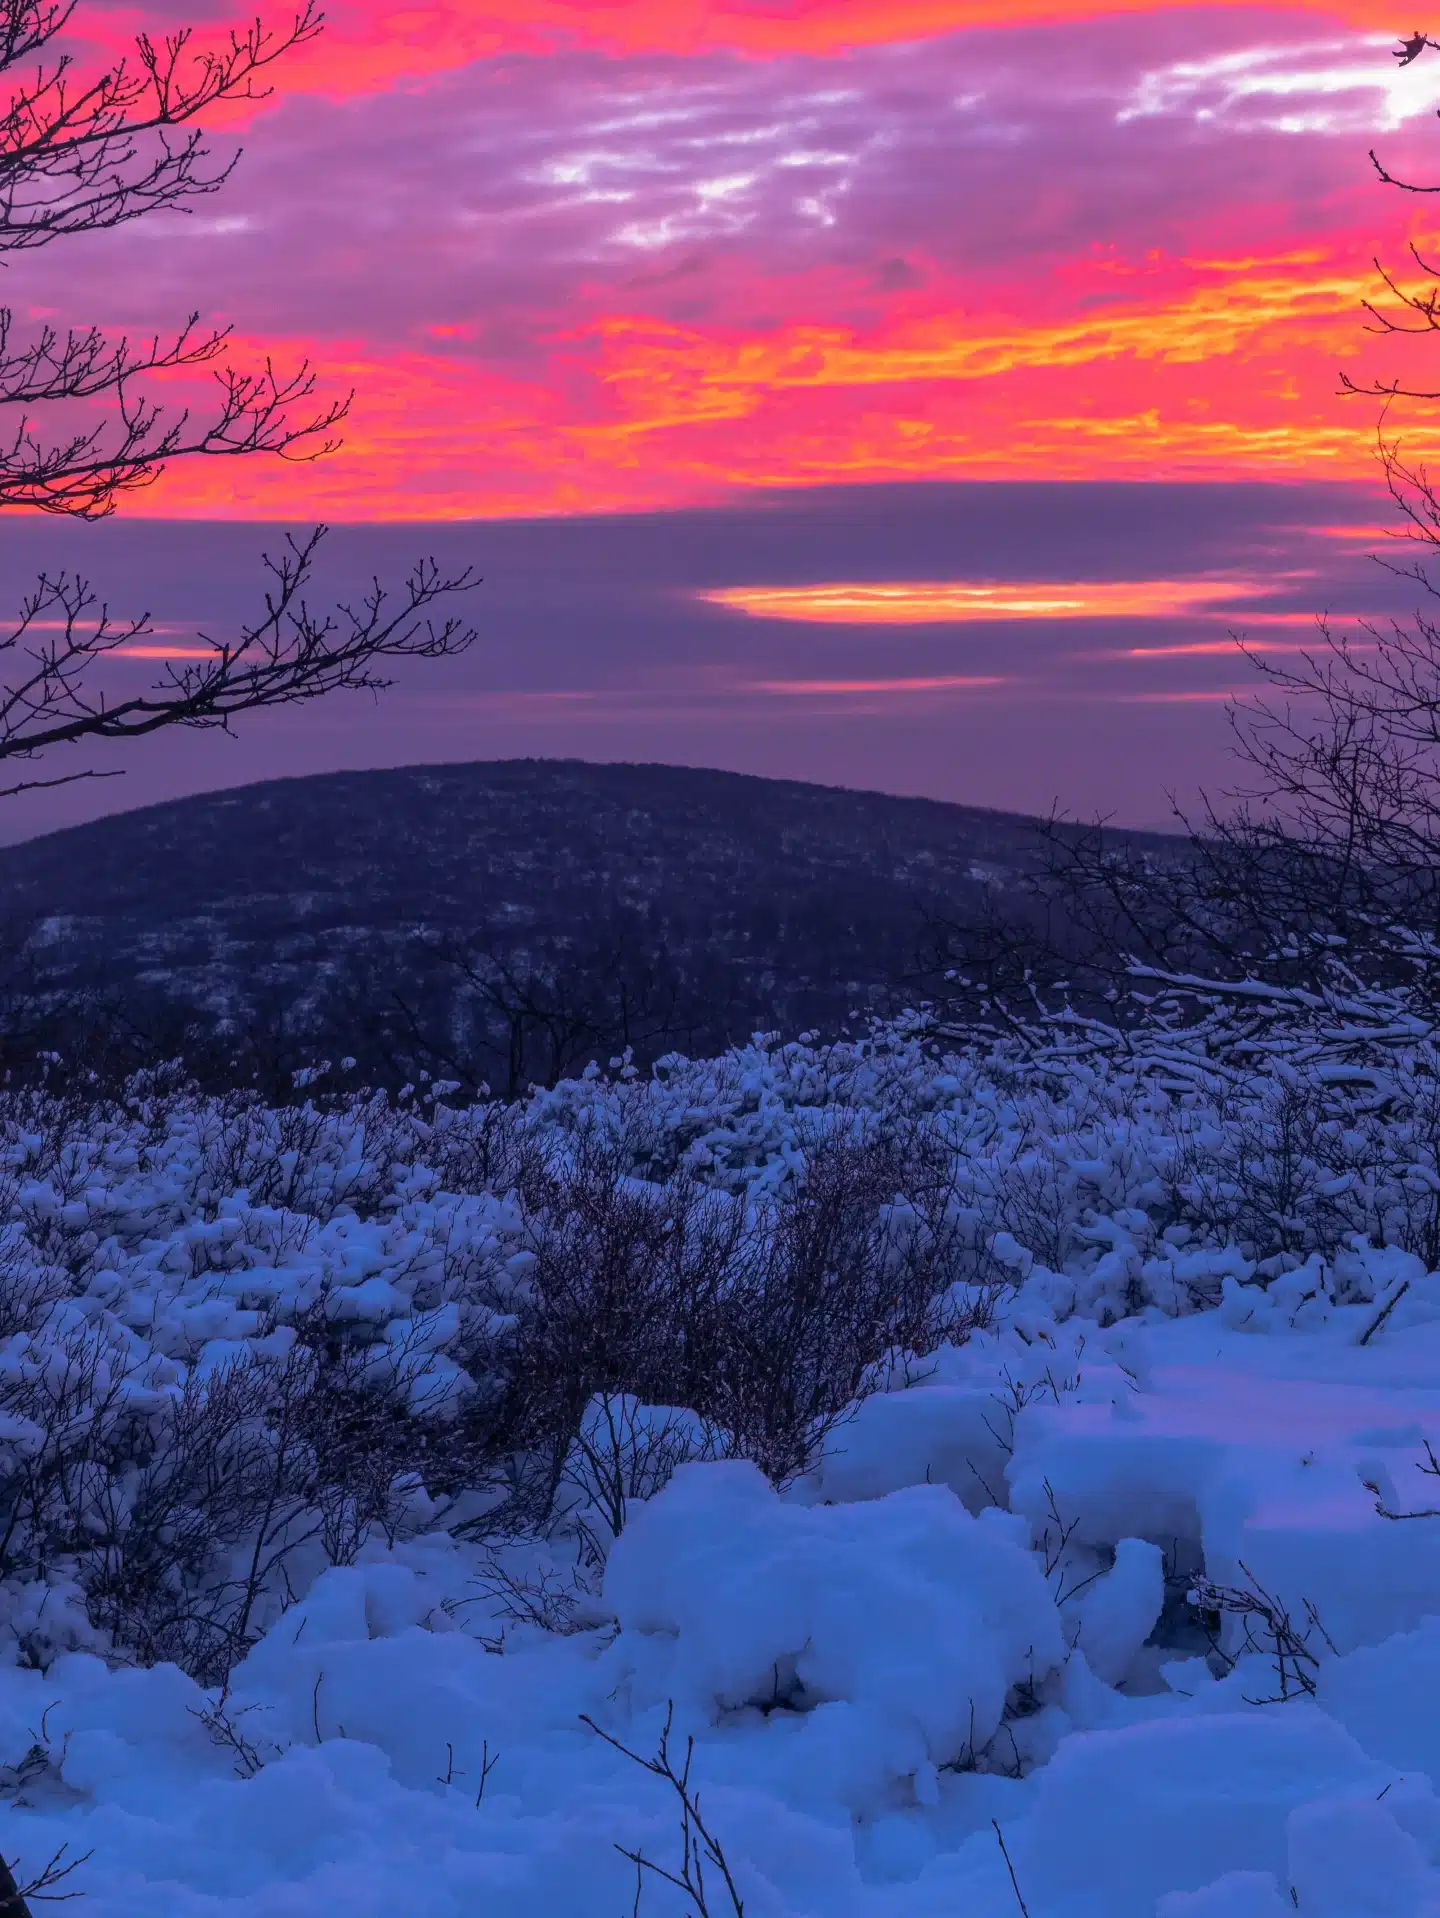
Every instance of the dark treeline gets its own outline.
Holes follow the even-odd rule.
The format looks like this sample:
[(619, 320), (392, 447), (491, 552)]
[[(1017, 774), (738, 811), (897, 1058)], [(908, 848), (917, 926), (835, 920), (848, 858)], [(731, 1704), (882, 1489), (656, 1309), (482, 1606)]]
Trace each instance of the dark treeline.
[(669, 1052), (708, 1057), (761, 1031), (836, 1036), (949, 990), (928, 953), (942, 951), (949, 922), (919, 898), (870, 922), (875, 934), (859, 953), (840, 900), (792, 903), (783, 915), (767, 900), (735, 914), (724, 938), (691, 931), (661, 911), (597, 905), (573, 934), (517, 939), (492, 932), (426, 931), (361, 945), (307, 973), (238, 983), (220, 1010), (156, 979), (77, 982), (56, 975), (24, 931), (11, 933), (0, 995), (0, 1048), (12, 1082), (76, 1071), (114, 1085), (136, 1070), (180, 1060), (199, 1089), (216, 1093), (241, 1084), (283, 1103), (299, 1075), (323, 1063), (348, 1084), (399, 1089), (440, 1079), (468, 1097), (487, 1090), (507, 1100), (577, 1073), (593, 1061), (608, 1069), (629, 1062), (642, 1071)]

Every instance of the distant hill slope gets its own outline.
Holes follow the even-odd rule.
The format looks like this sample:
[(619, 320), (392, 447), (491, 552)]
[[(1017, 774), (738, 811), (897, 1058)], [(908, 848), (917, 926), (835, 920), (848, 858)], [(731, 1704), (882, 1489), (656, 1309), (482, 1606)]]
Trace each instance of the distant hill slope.
[(266, 783), (139, 809), (0, 849), (0, 921), (33, 929), (33, 947), (54, 983), (143, 987), (229, 1011), (261, 988), (296, 1003), (313, 998), (327, 978), (399, 967), (422, 927), (536, 964), (616, 941), (663, 957), (687, 986), (727, 1002), (714, 1030), (691, 1034), (697, 1043), (722, 1042), (761, 1024), (833, 1026), (857, 1003), (883, 1004), (905, 994), (926, 912), (965, 921), (1007, 899), (1036, 855), (1033, 820), (929, 800), (663, 765), (514, 760), (323, 775)]

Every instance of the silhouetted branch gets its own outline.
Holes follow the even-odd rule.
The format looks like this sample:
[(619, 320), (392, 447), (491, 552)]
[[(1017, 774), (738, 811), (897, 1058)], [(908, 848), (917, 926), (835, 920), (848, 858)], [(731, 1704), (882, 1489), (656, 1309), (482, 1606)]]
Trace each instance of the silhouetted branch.
[[(62, 745), (137, 739), (169, 726), (227, 729), (238, 714), (320, 697), (339, 690), (378, 690), (391, 683), (375, 670), (380, 661), (406, 657), (433, 658), (456, 654), (472, 644), (476, 634), (454, 616), (438, 623), (425, 614), (437, 599), (479, 584), (468, 569), (448, 576), (430, 559), (417, 565), (394, 603), (377, 579), (361, 602), (316, 616), (304, 591), (326, 529), (320, 526), (302, 541), (288, 535), (284, 553), (264, 560), (272, 579), (263, 617), (229, 641), (197, 635), (197, 648), (209, 648), (209, 657), (171, 664), (145, 692), (118, 697), (92, 684), (92, 668), (153, 632), (147, 617), (116, 623), (87, 581), (76, 575), (43, 576), (23, 604), (19, 621), (0, 640), (0, 653), (13, 652), (25, 663), (0, 693), (0, 760), (25, 760)], [(98, 774), (83, 768), (73, 774), (19, 785), (56, 785)]]
[[(189, 201), (220, 189), (239, 155), (216, 163), (193, 121), (217, 104), (262, 98), (270, 91), (258, 78), (279, 58), (318, 35), (323, 17), (312, 0), (278, 33), (257, 19), (216, 46), (199, 45), (188, 27), (157, 40), (142, 32), (130, 53), (86, 80), (78, 77), (73, 56), (64, 52), (47, 64), (44, 52), (71, 21), (74, 0), (0, 0), (0, 73), (36, 57), (34, 72), (14, 85), (0, 119), (0, 254), (31, 250), (58, 238), (106, 230), (163, 209), (188, 210)], [(41, 325), (28, 339), (17, 340), (15, 311), (0, 307), (0, 406), (18, 409), (17, 423), (0, 437), (0, 504), (90, 518), (107, 515), (121, 495), (150, 484), (171, 458), (267, 453), (306, 460), (331, 449), (350, 396), (295, 414), (313, 394), (316, 380), (307, 362), (282, 373), (268, 359), (258, 371), (218, 365), (230, 329), (202, 330), (196, 313), (169, 340), (108, 340), (99, 329)], [(136, 386), (144, 375), (210, 367), (218, 397), (204, 419), (193, 419), (189, 407), (169, 410)], [(41, 436), (32, 409), (62, 400), (104, 410), (51, 438)]]

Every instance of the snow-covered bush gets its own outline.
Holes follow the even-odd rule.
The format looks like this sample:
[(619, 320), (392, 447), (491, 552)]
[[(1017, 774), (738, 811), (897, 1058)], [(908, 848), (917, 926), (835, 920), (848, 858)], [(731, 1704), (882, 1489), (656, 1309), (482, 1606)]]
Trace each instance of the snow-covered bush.
[[(790, 1132), (783, 1180), (736, 1191), (683, 1163), (658, 1183), (630, 1171), (621, 1130), (583, 1110), (563, 1125), (543, 1103), (522, 1114), (442, 1111), (426, 1121), (373, 1100), (270, 1112), (239, 1099), (218, 1105), (139, 1088), (132, 1111), (98, 1111), (87, 1134), (67, 1104), (21, 1094), (6, 1114), (8, 1237), (0, 1278), (0, 1409), (7, 1445), (0, 1463), (0, 1579), (15, 1594), (58, 1580), (84, 1596), (84, 1624), (71, 1616), (55, 1638), (28, 1627), (27, 1656), (44, 1659), (55, 1646), (97, 1643), (139, 1659), (172, 1658), (200, 1676), (224, 1675), (289, 1594), (325, 1564), (347, 1563), (367, 1540), (446, 1522), (472, 1537), (544, 1525), (572, 1508), (577, 1446), (588, 1446), (593, 1492), (605, 1489), (613, 1520), (638, 1485), (657, 1486), (657, 1447), (621, 1471), (595, 1448), (585, 1409), (599, 1398), (685, 1406), (707, 1426), (709, 1448), (759, 1459), (778, 1481), (805, 1470), (829, 1426), (877, 1379), (892, 1353), (923, 1354), (976, 1320), (981, 1306), (950, 1287), (954, 1231), (904, 1194), (906, 1155), (872, 1137)], [(434, 1164), (485, 1171), (490, 1187), (446, 1191)]]
[[(826, 1437), (869, 1392), (923, 1371), (928, 1356), (990, 1323), (998, 1298), (1055, 1326), (1217, 1309), (1231, 1327), (1315, 1326), (1356, 1305), (1384, 1311), (1397, 1328), (1440, 1314), (1440, 1052), (1429, 1022), (1401, 990), (1366, 990), (1338, 971), (1333, 992), (1144, 978), (1144, 1016), (1122, 1028), (1066, 1017), (1006, 1038), (945, 1043), (922, 1015), (830, 1047), (759, 1039), (714, 1061), (666, 1058), (647, 1081), (592, 1072), (515, 1106), (397, 1106), (377, 1095), (329, 1096), (270, 1110), (251, 1097), (197, 1098), (177, 1073), (148, 1075), (112, 1104), (30, 1087), (0, 1096), (0, 1576), (32, 1659), (75, 1644), (221, 1675), (322, 1565), (348, 1563), (367, 1543), (443, 1526), (473, 1539), (578, 1526), (596, 1554), (679, 1459), (740, 1455), (784, 1485), (812, 1470)], [(635, 1425), (634, 1407), (681, 1407), (688, 1426)]]
[(1440, 1583), (1433, 1381), (1440, 1362), (1440, 1056), (1422, 998), (1360, 988), (1337, 972), (1333, 992), (1143, 979), (1148, 1005), (1121, 1026), (1065, 1017), (995, 1035), (945, 1035), (925, 1013), (833, 1047), (760, 1038), (715, 1060), (664, 1059), (649, 1079), (592, 1072), (518, 1103), (460, 1107), (309, 1091), (286, 1108), (191, 1093), (179, 1072), (151, 1075), (108, 1104), (62, 1088), (0, 1091), (0, 1847), (36, 1864), (71, 1841), (103, 1916), (396, 1908), (591, 1918), (630, 1908), (679, 1917), (700, 1819), (725, 1850), (710, 1879), (760, 1918), (920, 1918), (956, 1909), (1039, 1918), (1226, 1918), (1288, 1910), (1427, 1918), (1440, 1906), (1440, 1805), (1430, 1788)]

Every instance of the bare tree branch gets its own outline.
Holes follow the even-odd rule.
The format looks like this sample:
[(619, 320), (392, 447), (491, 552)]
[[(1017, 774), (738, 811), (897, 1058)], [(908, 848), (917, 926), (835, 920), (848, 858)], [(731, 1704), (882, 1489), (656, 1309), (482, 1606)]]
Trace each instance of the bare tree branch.
[(103, 230), (215, 191), (227, 180), (239, 155), (215, 165), (198, 129), (177, 135), (213, 105), (266, 98), (271, 90), (257, 78), (275, 62), (322, 31), (323, 13), (311, 0), (277, 33), (257, 19), (213, 48), (196, 44), (193, 29), (181, 29), (157, 42), (144, 32), (135, 39), (134, 52), (87, 80), (78, 79), (73, 56), (65, 52), (46, 65), (43, 53), (71, 22), (75, 0), (0, 0), (0, 74), (35, 56), (43, 56), (28, 80), (14, 86), (0, 116), (0, 253), (34, 248), (62, 235)]
[[(0, 689), (0, 760), (26, 761), (56, 747), (141, 738), (169, 726), (227, 730), (239, 714), (315, 698), (340, 690), (381, 690), (392, 682), (377, 670), (379, 662), (406, 657), (440, 658), (464, 651), (476, 634), (455, 616), (438, 622), (426, 613), (438, 599), (480, 584), (468, 568), (458, 574), (443, 574), (432, 558), (417, 564), (394, 603), (377, 578), (361, 602), (317, 616), (304, 595), (326, 528), (318, 527), (303, 541), (288, 535), (284, 553), (264, 559), (272, 581), (262, 617), (230, 641), (197, 635), (197, 648), (208, 648), (211, 656), (170, 663), (145, 692), (120, 696), (93, 682), (92, 668), (154, 632), (147, 616), (115, 622), (86, 579), (74, 574), (42, 575), (10, 631), (0, 636), (0, 653), (13, 652), (21, 664)], [(23, 782), (11, 791), (102, 775), (87, 767), (62, 776)]]
[[(0, 306), (0, 407), (11, 408), (14, 425), (0, 431), (0, 507), (24, 507), (89, 518), (107, 515), (122, 495), (152, 483), (169, 460), (190, 456), (265, 453), (308, 460), (334, 448), (333, 430), (349, 411), (350, 395), (307, 410), (316, 383), (311, 367), (243, 371), (222, 363), (229, 328), (205, 330), (194, 313), (170, 340), (108, 340), (98, 328), (60, 329), (47, 323), (27, 340), (17, 340), (14, 309)], [(187, 212), (191, 200), (220, 189), (239, 155), (216, 164), (198, 129), (177, 133), (218, 103), (264, 98), (270, 90), (257, 76), (320, 31), (323, 17), (313, 0), (279, 33), (256, 20), (217, 47), (198, 46), (189, 28), (156, 41), (140, 34), (134, 52), (83, 82), (67, 52), (46, 64), (43, 55), (72, 19), (73, 0), (0, 0), (0, 74), (36, 56), (40, 62), (0, 109), (0, 254), (30, 250), (59, 237), (101, 231), (167, 208)], [(209, 367), (218, 395), (204, 420), (164, 407), (137, 384), (145, 374)], [(32, 409), (53, 402), (86, 403), (79, 422), (53, 439), (41, 436)]]
[[(263, 616), (232, 640), (199, 639), (196, 657), (172, 665), (142, 694), (126, 694), (91, 679), (91, 671), (153, 633), (147, 617), (116, 623), (80, 574), (43, 575), (0, 644), (17, 670), (0, 692), (0, 760), (30, 761), (55, 747), (141, 738), (170, 725), (227, 729), (238, 714), (349, 689), (379, 690), (389, 683), (375, 668), (386, 659), (453, 655), (475, 638), (456, 617), (438, 623), (427, 614), (438, 599), (476, 584), (468, 568), (452, 577), (424, 560), (393, 600), (376, 579), (361, 603), (317, 617), (304, 598), (323, 526), (265, 563), (272, 577)], [(192, 457), (314, 459), (332, 450), (352, 396), (310, 405), (317, 381), (311, 367), (238, 369), (224, 359), (229, 327), (206, 328), (194, 311), (174, 335), (139, 341), (47, 322), (21, 338), (12, 308), (0, 311), (0, 443), (0, 506), (95, 520), (113, 512), (119, 499), (153, 483), (170, 461)], [(16, 75), (0, 115), (0, 254), (28, 251), (57, 238), (102, 231), (166, 208), (182, 211), (226, 182), (238, 156), (216, 162), (193, 122), (216, 105), (265, 98), (267, 69), (320, 32), (323, 15), (311, 0), (278, 32), (256, 19), (215, 45), (200, 44), (188, 27), (157, 40), (142, 32), (131, 53), (82, 77), (70, 52), (50, 52), (71, 21), (75, 0), (0, 0), (0, 74)], [(147, 376), (205, 373), (215, 396), (203, 413), (162, 403), (147, 385)], [(0, 786), (0, 797), (115, 773), (87, 766)], [(36, 414), (58, 406), (61, 430), (45, 435)]]
[(84, 1895), (77, 1889), (57, 1890), (74, 1871), (84, 1865), (93, 1854), (88, 1852), (65, 1863), (68, 1845), (62, 1845), (38, 1874), (21, 1884), (16, 1878), (10, 1865), (0, 1857), (0, 1918), (32, 1918), (29, 1901), (64, 1902)]

